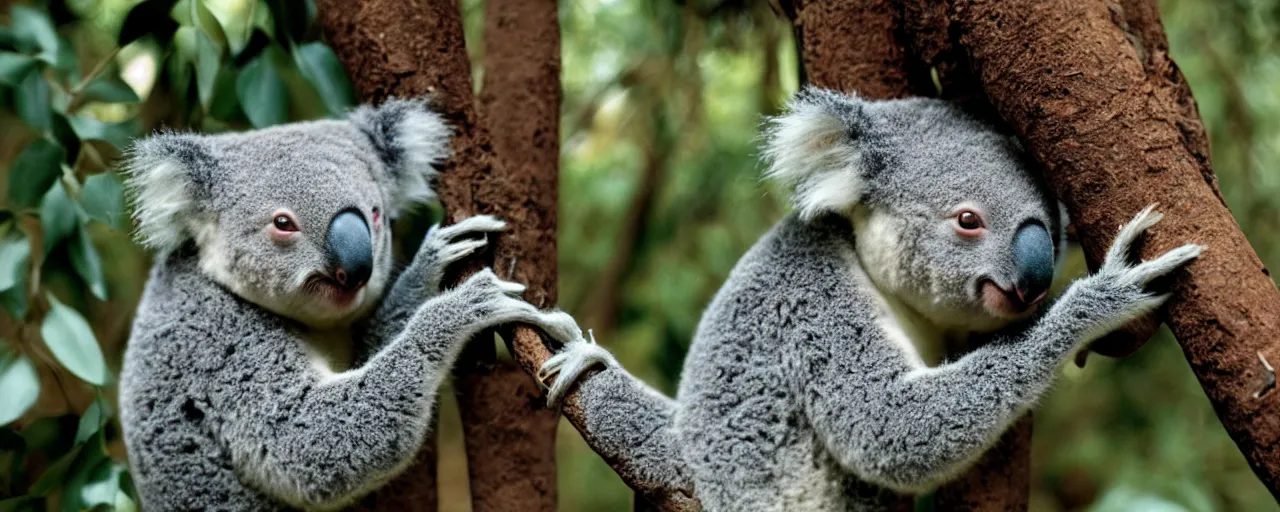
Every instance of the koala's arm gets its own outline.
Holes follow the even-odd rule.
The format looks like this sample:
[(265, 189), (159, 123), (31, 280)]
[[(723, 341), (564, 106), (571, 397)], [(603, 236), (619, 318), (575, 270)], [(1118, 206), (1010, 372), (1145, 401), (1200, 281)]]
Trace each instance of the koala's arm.
[(426, 300), (440, 293), (440, 285), (446, 268), (452, 263), (467, 256), (486, 244), (484, 239), (456, 240), (467, 234), (501, 231), (506, 225), (503, 221), (488, 215), (470, 217), (450, 226), (433, 226), (428, 232), (410, 264), (396, 278), (393, 284), (366, 325), (366, 331), (357, 350), (356, 366), (364, 364), (404, 329), (406, 323)]
[[(863, 479), (901, 491), (918, 492), (945, 482), (968, 467), (1047, 390), (1059, 367), (1086, 343), (1158, 307), (1167, 297), (1149, 293), (1145, 287), (1152, 279), (1167, 274), (1197, 256), (1202, 247), (1191, 245), (1180, 247), (1152, 261), (1130, 266), (1124, 261), (1131, 241), (1160, 217), (1147, 210), (1122, 229), (1098, 274), (1076, 282), (1035, 325), (1018, 335), (985, 345), (952, 363), (935, 368), (910, 368), (899, 347), (879, 328), (864, 328), (859, 339), (834, 339), (822, 336), (796, 336), (797, 386), (802, 389), (805, 411), (821, 441), (840, 463)], [(824, 329), (799, 329), (796, 333), (831, 332)], [(824, 315), (839, 313), (811, 312), (820, 323)]]
[[(378, 486), (407, 466), (413, 459), (431, 425), (431, 412), (438, 386), (457, 357), (462, 345), (481, 330), (517, 321), (540, 326), (556, 337), (577, 327), (564, 313), (544, 313), (511, 295), (524, 291), (521, 285), (501, 281), (487, 269), (466, 280), (459, 287), (425, 301), (406, 322), (403, 330), (382, 350), (360, 369), (322, 377), (305, 369), (288, 374), (275, 367), (263, 372), (281, 382), (264, 386), (269, 390), (291, 387), (293, 378), (311, 380), (296, 393), (267, 392), (245, 397), (246, 403), (236, 405), (238, 412), (220, 429), (242, 479), (287, 504), (308, 509), (338, 508)], [(286, 410), (288, 420), (264, 425), (270, 415)]]
[[(584, 411), (585, 424), (581, 433), (591, 447), (621, 474), (628, 474), (641, 481), (656, 482), (669, 486), (691, 488), (692, 478), (683, 461), (678, 436), (674, 429), (674, 418), (678, 407), (677, 403), (628, 373), (610, 354), (592, 340), (588, 341), (579, 334), (540, 368), (539, 381), (554, 376), (555, 380), (547, 391), (550, 404), (558, 403), (571, 386), (577, 383), (576, 406)], [(587, 377), (582, 376), (587, 369), (596, 365), (602, 366), (601, 370)]]

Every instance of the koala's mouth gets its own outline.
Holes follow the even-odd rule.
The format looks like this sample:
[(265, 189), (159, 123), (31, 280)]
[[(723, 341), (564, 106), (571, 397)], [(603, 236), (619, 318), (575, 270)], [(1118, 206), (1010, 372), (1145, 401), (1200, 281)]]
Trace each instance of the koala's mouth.
[(345, 308), (353, 304), (364, 289), (364, 284), (354, 287), (343, 287), (336, 279), (320, 273), (316, 273), (307, 278), (304, 289), (308, 294), (318, 297), (339, 308)]
[(991, 279), (981, 279), (979, 283), (979, 296), (985, 310), (989, 313), (999, 318), (1014, 319), (1023, 317), (1035, 311), (1043, 296), (1037, 297), (1029, 301), (1023, 301), (1012, 288), (1005, 288), (998, 285)]

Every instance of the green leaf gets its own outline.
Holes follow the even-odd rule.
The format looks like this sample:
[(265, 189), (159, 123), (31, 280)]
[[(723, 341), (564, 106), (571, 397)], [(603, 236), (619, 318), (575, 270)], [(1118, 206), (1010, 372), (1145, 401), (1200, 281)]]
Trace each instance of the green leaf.
[(114, 505), (114, 512), (137, 512), (138, 509), (136, 503), (122, 490), (118, 490), (115, 496)]
[(333, 116), (343, 115), (354, 103), (355, 94), (344, 69), (335, 54), (325, 44), (318, 42), (311, 42), (298, 47), (294, 53), (296, 63), (303, 76), (315, 87), (326, 107)]
[(21, 119), (31, 128), (38, 131), (44, 131), (50, 129), (52, 116), (50, 89), (40, 73), (29, 73), (21, 85), (14, 89), (14, 108)]
[(39, 376), (33, 363), (25, 354), (21, 355), (7, 352), (0, 353), (0, 388), (5, 390), (0, 396), (0, 425), (6, 425), (18, 419), (34, 405), (39, 395), (40, 389), (40, 381)]
[(104, 73), (86, 86), (82, 92), (87, 101), (92, 101), (112, 103), (139, 103), (140, 99), (134, 90), (115, 73)]
[(76, 229), (78, 235), (71, 238), (68, 249), (71, 262), (76, 272), (88, 286), (92, 294), (100, 300), (106, 300), (107, 296), (106, 284), (101, 259), (88, 233), (86, 226), (81, 225)]
[(220, 23), (217, 19), (207, 8), (202, 0), (189, 0), (191, 5), (193, 21), (208, 38), (220, 48), (227, 48), (227, 39), (224, 31)]
[(59, 39), (51, 19), (42, 11), (22, 5), (14, 5), (11, 12), (11, 23), (16, 37), (20, 40), (31, 43), (41, 50), (40, 59), (52, 64), (56, 63), (59, 49)]
[(119, 149), (127, 147), (139, 130), (137, 118), (115, 123), (105, 123), (92, 118), (81, 116), (72, 116), (67, 119), (75, 132), (82, 140), (99, 140), (107, 142)]
[(64, 151), (64, 162), (68, 165), (74, 165), (82, 145), (81, 139), (70, 123), (67, 116), (59, 112), (53, 112), (51, 119), (51, 132), (55, 141), (63, 147)]
[(40, 138), (29, 143), (15, 160), (9, 174), (9, 198), (14, 204), (24, 207), (35, 207), (61, 174), (61, 164), (64, 159), (64, 151), (62, 147), (44, 138)]
[(18, 321), (24, 320), (28, 309), (28, 302), (27, 277), (24, 273), (18, 285), (3, 292), (0, 292), (0, 304), (13, 320)]
[(74, 443), (81, 444), (89, 440), (92, 435), (100, 431), (111, 415), (109, 407), (99, 392), (98, 396), (82, 415), (79, 422)]
[(196, 51), (195, 74), (199, 101), (206, 111), (210, 109), (216, 88), (221, 61), (221, 52), (208, 37), (202, 33), (196, 35), (195, 41)]
[(63, 510), (74, 511), (89, 509), (102, 504), (111, 505), (115, 503), (116, 495), (121, 491), (120, 476), (124, 471), (124, 466), (104, 456), (91, 470), (84, 472), (84, 478), (74, 478), (70, 481), (78, 487), (77, 499), (68, 500), (63, 505)]
[(51, 306), (41, 325), (41, 334), (46, 344), (57, 360), (69, 371), (86, 382), (99, 386), (105, 385), (108, 377), (103, 354), (89, 325), (78, 311), (59, 302), (51, 294), (47, 296)]
[(287, 120), (288, 108), (288, 100), (286, 86), (271, 62), (270, 52), (265, 52), (245, 66), (237, 79), (236, 89), (242, 108), (254, 127), (259, 128), (282, 123)]
[(17, 85), (22, 83), (29, 73), (38, 68), (38, 61), (31, 57), (17, 53), (7, 52), (0, 52), (0, 83), (4, 83), (10, 85)]
[(161, 48), (168, 45), (179, 25), (169, 14), (178, 0), (146, 0), (134, 6), (126, 16), (118, 38), (118, 45), (124, 46), (147, 35), (153, 35)]
[(54, 463), (46, 468), (39, 478), (28, 490), (28, 495), (31, 496), (41, 497), (46, 496), (62, 483), (68, 471), (72, 466), (80, 452), (80, 447), (78, 446), (61, 457)]
[(72, 235), (79, 222), (77, 206), (68, 195), (62, 183), (56, 183), (47, 193), (40, 206), (40, 217), (44, 243), (44, 251), (46, 255), (62, 241)]
[(6, 236), (0, 243), (0, 291), (5, 291), (21, 286), (29, 270), (30, 240), (20, 232), (14, 235)]
[(87, 178), (81, 190), (81, 205), (89, 217), (117, 229), (127, 229), (128, 223), (124, 208), (124, 191), (122, 183), (116, 175), (110, 172), (104, 172)]

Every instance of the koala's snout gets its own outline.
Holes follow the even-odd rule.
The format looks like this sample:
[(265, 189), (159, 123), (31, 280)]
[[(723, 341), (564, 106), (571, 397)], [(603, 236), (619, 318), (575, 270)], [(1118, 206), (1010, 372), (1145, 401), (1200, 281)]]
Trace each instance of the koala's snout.
[(1014, 279), (1014, 290), (1019, 300), (1026, 305), (1031, 305), (1040, 301), (1046, 294), (1052, 284), (1054, 272), (1054, 242), (1047, 230), (1041, 224), (1031, 223), (1023, 226), (1015, 233), (1012, 249), (1016, 272)]
[(372, 272), (373, 263), (372, 236), (368, 224), (358, 211), (349, 210), (338, 214), (332, 221), (326, 236), (324, 247), (329, 261), (333, 278), (339, 286), (349, 290), (357, 289), (367, 282)]

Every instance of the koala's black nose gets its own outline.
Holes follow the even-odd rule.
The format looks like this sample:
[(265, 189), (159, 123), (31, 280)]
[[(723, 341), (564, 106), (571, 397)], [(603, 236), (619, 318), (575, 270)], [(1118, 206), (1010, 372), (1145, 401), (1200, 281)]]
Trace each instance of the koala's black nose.
[(1054, 242), (1047, 230), (1039, 224), (1026, 224), (1015, 233), (1012, 249), (1017, 274), (1015, 278), (1014, 289), (1020, 300), (1027, 305), (1033, 304), (1042, 299), (1052, 284), (1054, 271)]
[(331, 223), (325, 241), (325, 248), (334, 278), (339, 285), (347, 289), (356, 289), (366, 283), (372, 272), (373, 260), (371, 232), (363, 216), (357, 211), (348, 210), (337, 215)]

